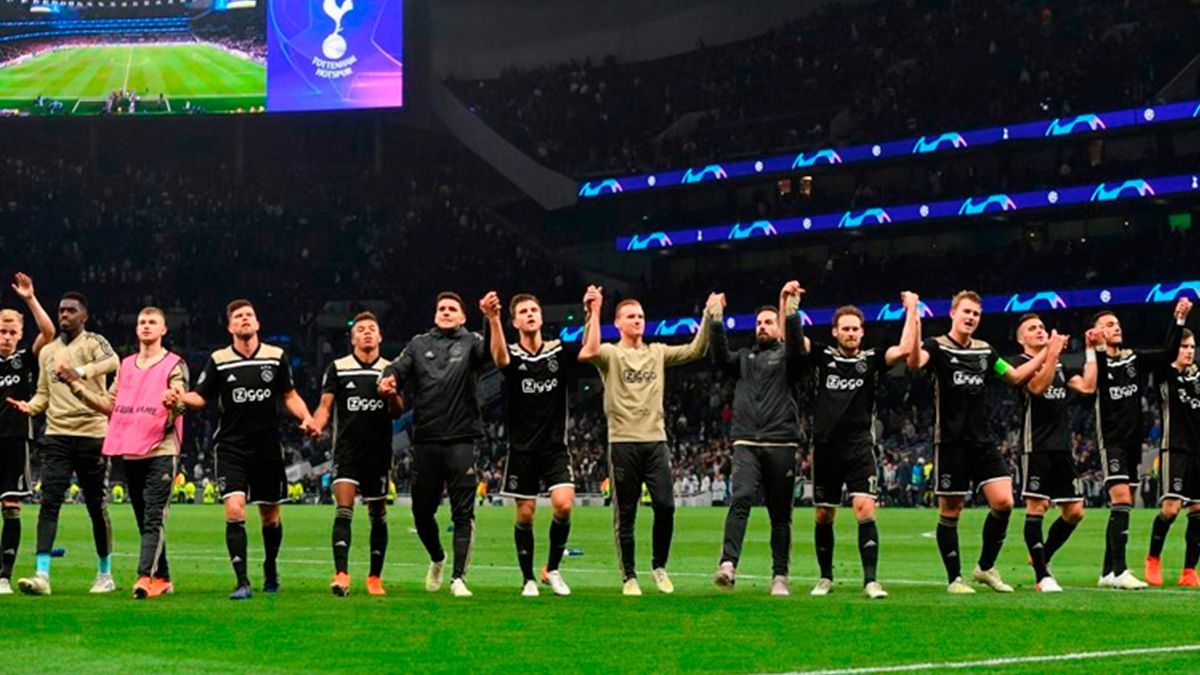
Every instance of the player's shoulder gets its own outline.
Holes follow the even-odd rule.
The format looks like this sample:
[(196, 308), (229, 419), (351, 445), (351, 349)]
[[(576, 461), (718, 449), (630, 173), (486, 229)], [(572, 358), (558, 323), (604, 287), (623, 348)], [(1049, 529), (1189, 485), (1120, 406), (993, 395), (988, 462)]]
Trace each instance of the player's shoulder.
[(210, 360), (216, 364), (220, 365), (241, 359), (241, 356), (234, 350), (232, 346), (226, 346), (213, 351), (210, 355)]
[(285, 353), (283, 349), (274, 345), (264, 343), (260, 345), (260, 347), (255, 357), (257, 359), (263, 359), (278, 360), (282, 361), (285, 357)]
[(362, 368), (353, 355), (349, 355), (336, 359), (333, 363), (333, 367), (335, 371), (339, 371), (358, 370)]
[(1118, 366), (1125, 365), (1136, 360), (1138, 355), (1133, 349), (1120, 349), (1115, 357), (1109, 358), (1107, 356), (1104, 352), (1099, 352), (1106, 357), (1110, 366)]
[(90, 331), (85, 331), (84, 335), (87, 340), (107, 351), (110, 354), (114, 353), (110, 342), (102, 335), (98, 333)]

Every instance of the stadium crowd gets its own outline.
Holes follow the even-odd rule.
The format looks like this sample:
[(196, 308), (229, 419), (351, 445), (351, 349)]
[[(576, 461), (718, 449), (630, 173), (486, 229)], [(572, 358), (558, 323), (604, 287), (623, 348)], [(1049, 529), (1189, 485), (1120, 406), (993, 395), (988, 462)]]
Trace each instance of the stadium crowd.
[(722, 46), (698, 45), (694, 52), (642, 63), (574, 61), (530, 69), (511, 68), (492, 80), (449, 80), (450, 87), (504, 136), (547, 165), (574, 174), (622, 173), (701, 164), (730, 156), (823, 146), (831, 142), (874, 140), (1139, 105), (1151, 100), (1200, 48), (1197, 12), (1189, 3), (1163, 3), (1146, 0), (1103, 0), (1088, 3), (969, 0), (879, 0), (861, 3), (831, 3), (759, 37)]

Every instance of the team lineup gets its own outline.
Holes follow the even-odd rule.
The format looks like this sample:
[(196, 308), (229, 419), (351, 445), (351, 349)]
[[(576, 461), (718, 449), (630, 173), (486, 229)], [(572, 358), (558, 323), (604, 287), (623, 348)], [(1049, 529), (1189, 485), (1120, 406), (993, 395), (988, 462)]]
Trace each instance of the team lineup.
[[(361, 312), (350, 320), (350, 352), (327, 365), (314, 411), (296, 390), (285, 350), (260, 341), (257, 310), (248, 299), (230, 302), (225, 315), (232, 343), (213, 352), (194, 381), (183, 358), (165, 348), (166, 314), (156, 307), (141, 308), (136, 321), (137, 352), (119, 357), (105, 338), (88, 330), (89, 299), (76, 291), (60, 297), (57, 326), (38, 301), (31, 278), (19, 273), (12, 287), (33, 318), (37, 337), (23, 349), (25, 314), (0, 309), (0, 492), (0, 594), (10, 594), (21, 537), (21, 503), (33, 494), (30, 463), (34, 416), (45, 415), (34, 574), (15, 583), (27, 595), (51, 594), (51, 560), (63, 498), (74, 476), (88, 510), (98, 563), (91, 593), (116, 592), (107, 497), (110, 458), (123, 458), (130, 500), (141, 537), (132, 595), (142, 600), (173, 593), (164, 528), (183, 439), (183, 415), (213, 408), (218, 418), (212, 446), (236, 601), (253, 597), (248, 556), (247, 505), (258, 507), (263, 547), (261, 593), (281, 591), (278, 557), (284, 537), (281, 505), (289, 500), (279, 415), (289, 415), (307, 438), (330, 436), (333, 452), (332, 594), (351, 593), (349, 554), (355, 503), (361, 499), (370, 514), (368, 594), (386, 595), (382, 577), (389, 537), (386, 500), (393, 468), (392, 420), (412, 412), (411, 493), (413, 526), (430, 560), (423, 587), (436, 593), (447, 578), (454, 597), (471, 597), (467, 581), (475, 536), (476, 442), (485, 436), (476, 380), (493, 367), (502, 373), (509, 441), (500, 494), (515, 501), (513, 537), (524, 596), (539, 596), (539, 582), (560, 597), (572, 593), (560, 568), (570, 534), (575, 485), (567, 436), (573, 361), (592, 365), (603, 381), (615, 548), (623, 595), (641, 596), (634, 529), (644, 489), (653, 515), (650, 574), (659, 593), (675, 592), (668, 570), (676, 509), (665, 406), (667, 369), (706, 359), (735, 385), (729, 434), (733, 446), (730, 500), (713, 584), (733, 591), (751, 509), (761, 494), (770, 520), (771, 596), (788, 596), (794, 498), (805, 399), (812, 415), (811, 479), (815, 509), (814, 540), (819, 578), (809, 594), (822, 597), (834, 591), (834, 524), (837, 510), (847, 502), (857, 523), (863, 594), (875, 600), (889, 597), (878, 575), (882, 534), (876, 522), (878, 479), (875, 398), (880, 379), (894, 367), (925, 374), (934, 383), (933, 486), (938, 508), (936, 540), (950, 594), (975, 594), (973, 582), (1000, 593), (1014, 592), (996, 568), (1015, 504), (1013, 478), (988, 429), (986, 380), (997, 379), (1020, 392), (1020, 495), (1025, 507), (1023, 534), (1036, 592), (1061, 592), (1051, 564), (1084, 516), (1082, 487), (1072, 459), (1067, 405), (1072, 397), (1094, 397), (1095, 421), (1110, 508), (1098, 585), (1126, 591), (1164, 585), (1160, 555), (1172, 524), (1186, 506), (1185, 560), (1178, 584), (1200, 588), (1200, 376), (1186, 298), (1176, 302), (1161, 349), (1128, 349), (1116, 314), (1101, 311), (1088, 321), (1081, 368), (1063, 364), (1069, 337), (1048, 329), (1037, 313), (1020, 315), (1014, 326), (1019, 355), (1005, 360), (991, 344), (973, 337), (983, 317), (980, 295), (966, 290), (953, 296), (946, 334), (923, 338), (919, 297), (903, 291), (904, 325), (897, 345), (866, 348), (864, 313), (850, 305), (837, 310), (825, 340), (807, 335), (798, 310), (805, 291), (797, 280), (783, 284), (776, 302), (757, 308), (754, 342), (738, 350), (730, 346), (724, 320), (726, 297), (712, 293), (691, 342), (677, 346), (644, 341), (645, 315), (639, 300), (622, 299), (614, 309), (618, 341), (600, 341), (604, 289), (589, 285), (583, 297), (586, 327), (579, 345), (544, 338), (541, 304), (533, 294), (510, 297), (506, 327), (503, 300), (493, 291), (477, 303), (488, 327), (484, 335), (466, 330), (467, 306), (453, 291), (437, 295), (433, 328), (412, 338), (394, 360), (381, 355), (383, 337), (375, 314)], [(1151, 376), (1162, 404), (1161, 489), (1141, 581), (1127, 564), (1130, 516), (1145, 435), (1141, 398)], [(987, 507), (979, 557), (969, 574), (962, 569), (957, 522), (971, 495)], [(545, 562), (536, 570), (534, 524), (538, 495), (549, 494), (551, 513)], [(454, 535), (447, 553), (435, 516), (447, 496)], [(1044, 521), (1053, 508), (1060, 513), (1046, 530)]]

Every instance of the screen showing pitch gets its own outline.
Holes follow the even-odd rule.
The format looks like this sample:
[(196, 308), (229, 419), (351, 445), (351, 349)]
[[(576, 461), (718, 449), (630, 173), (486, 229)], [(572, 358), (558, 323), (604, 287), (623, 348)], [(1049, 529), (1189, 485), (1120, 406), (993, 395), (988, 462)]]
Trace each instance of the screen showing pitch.
[(0, 115), (135, 115), (337, 110), (403, 106), (403, 0), (0, 0)]

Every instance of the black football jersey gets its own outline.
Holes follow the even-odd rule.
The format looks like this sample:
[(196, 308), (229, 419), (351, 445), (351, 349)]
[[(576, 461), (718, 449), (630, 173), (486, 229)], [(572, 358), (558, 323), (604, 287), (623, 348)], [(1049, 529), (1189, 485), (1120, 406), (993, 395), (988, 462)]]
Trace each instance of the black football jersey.
[(8, 398), (25, 402), (32, 397), (36, 386), (36, 358), (25, 349), (18, 349), (7, 357), (0, 357), (0, 438), (31, 438), (32, 427), (31, 418), (3, 402)]
[(270, 450), (277, 451), (280, 440), (279, 425), (279, 412), (283, 395), (294, 388), (291, 368), (283, 349), (261, 343), (253, 355), (247, 356), (240, 355), (232, 346), (214, 351), (196, 382), (195, 389), (211, 405), (216, 403), (219, 415), (218, 425), (214, 435), (214, 443), (248, 451)]
[(972, 339), (967, 345), (960, 345), (947, 336), (925, 339), (923, 347), (930, 355), (928, 366), (934, 380), (935, 400), (935, 443), (985, 443), (991, 441), (988, 429), (988, 414), (985, 397), (986, 379), (1002, 361), (995, 349), (987, 342)]
[[(1056, 366), (1054, 378), (1049, 387), (1040, 395), (1034, 395), (1025, 388), (1021, 388), (1022, 413), (1021, 446), (1023, 453), (1066, 452), (1070, 450), (1070, 437), (1068, 417), (1068, 396), (1067, 381), (1078, 373), (1072, 370), (1067, 370), (1060, 361)], [(1013, 359), (1015, 365), (1020, 367), (1034, 358), (1022, 352)]]
[(378, 394), (378, 382), (390, 361), (381, 357), (370, 363), (363, 363), (352, 353), (331, 363), (324, 374), (322, 393), (332, 394), (335, 400), (331, 432), (335, 454), (352, 456), (373, 455), (377, 453), (391, 453), (392, 417), (387, 400)]
[(507, 421), (510, 448), (519, 452), (542, 450), (550, 447), (566, 445), (567, 431), (569, 384), (568, 374), (570, 366), (577, 360), (578, 346), (569, 347), (557, 340), (544, 341), (539, 353), (529, 353), (518, 343), (509, 344), (509, 365), (502, 370), (508, 410)]
[(815, 372), (814, 383), (816, 393), (813, 414), (814, 440), (822, 444), (834, 441), (874, 441), (875, 402), (878, 379), (887, 369), (885, 351), (872, 349), (860, 350), (853, 356), (847, 356), (836, 348), (812, 342), (808, 361)]

